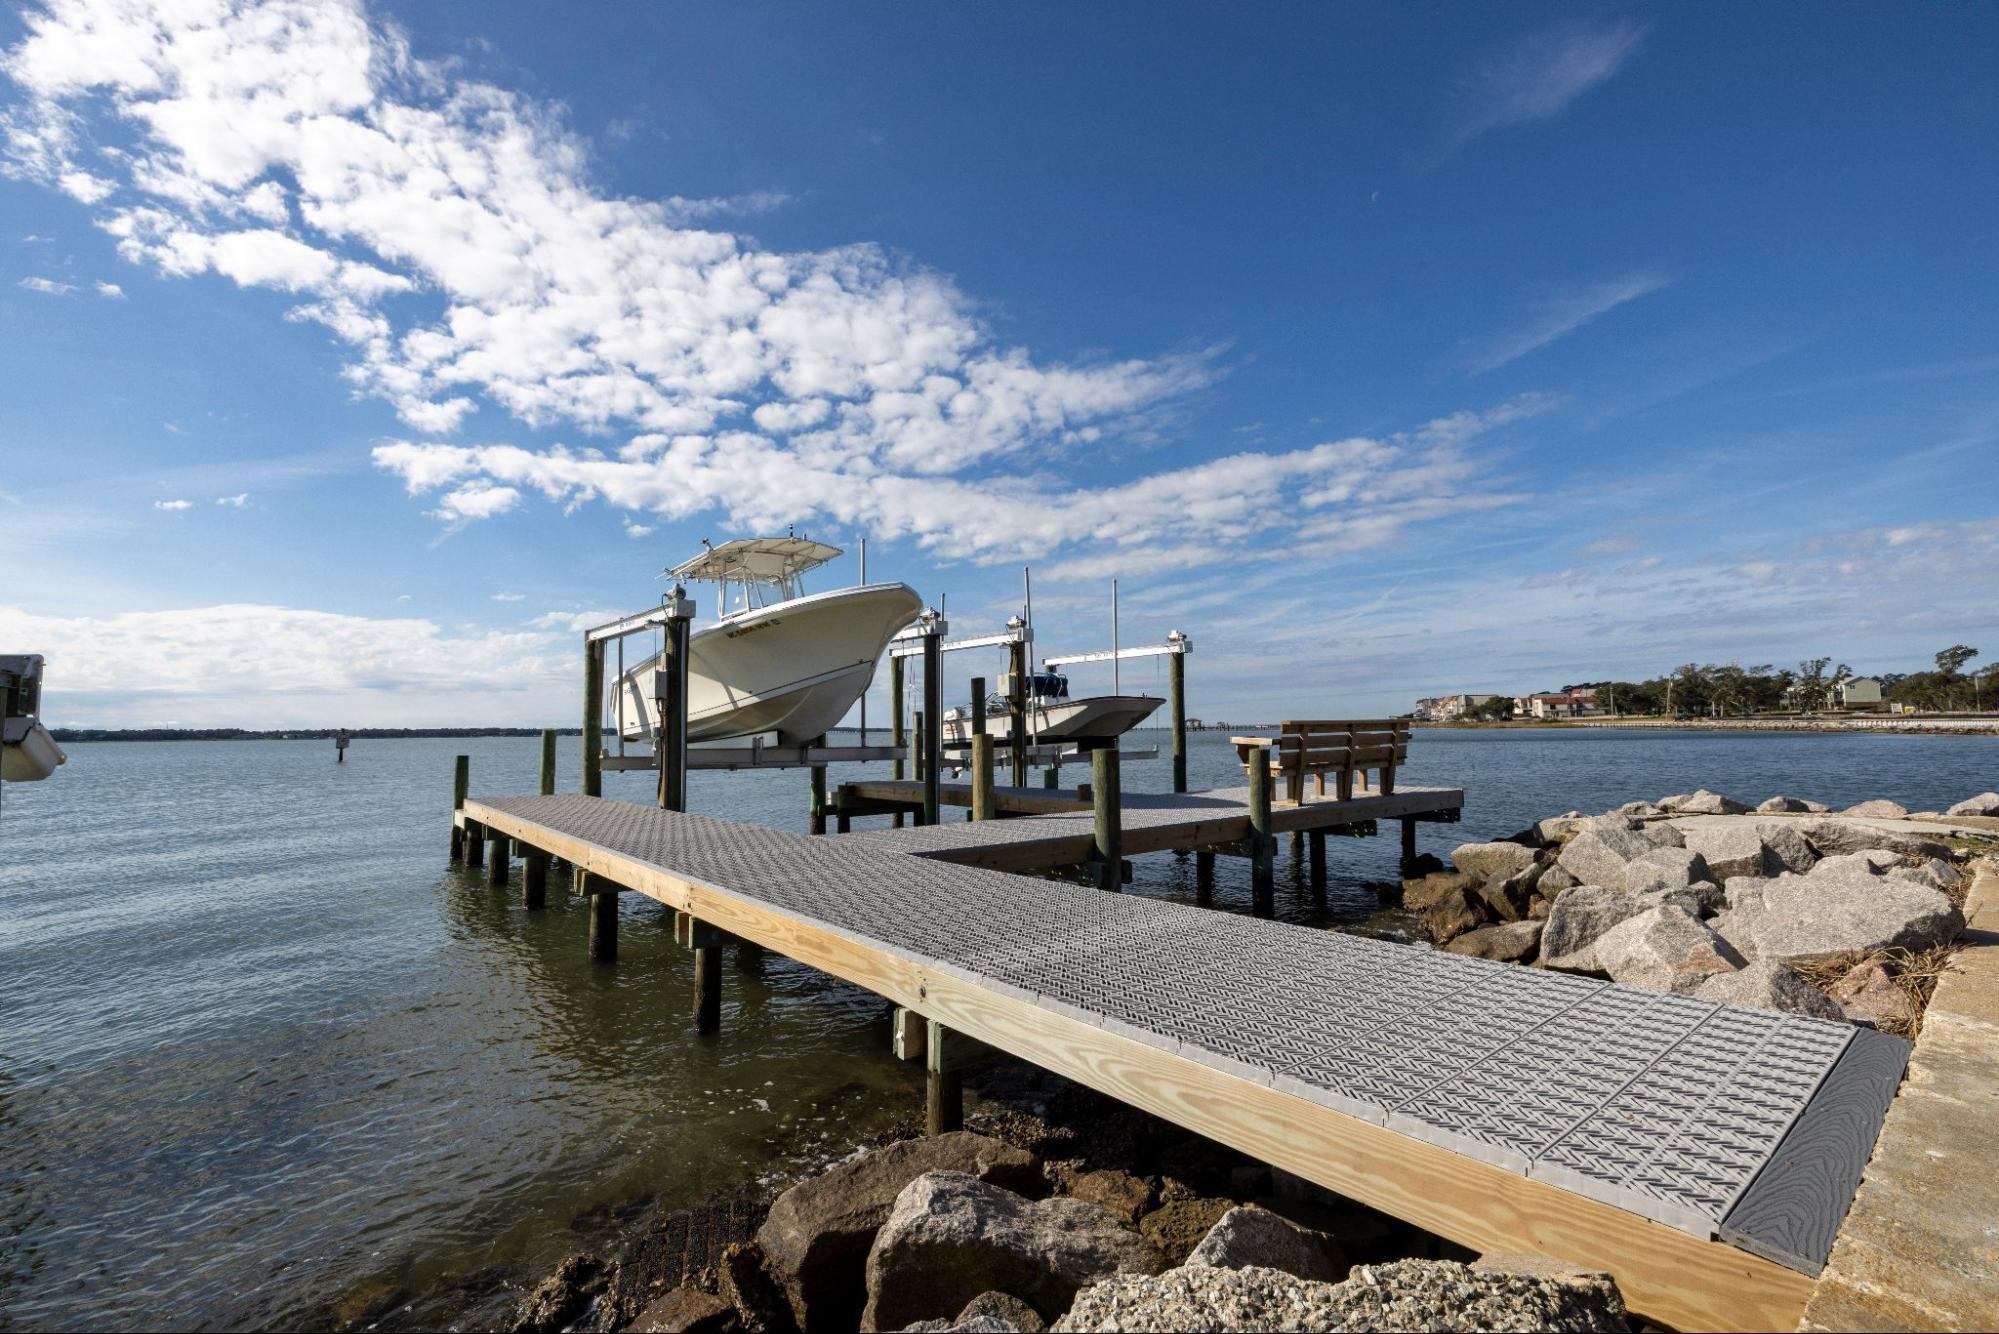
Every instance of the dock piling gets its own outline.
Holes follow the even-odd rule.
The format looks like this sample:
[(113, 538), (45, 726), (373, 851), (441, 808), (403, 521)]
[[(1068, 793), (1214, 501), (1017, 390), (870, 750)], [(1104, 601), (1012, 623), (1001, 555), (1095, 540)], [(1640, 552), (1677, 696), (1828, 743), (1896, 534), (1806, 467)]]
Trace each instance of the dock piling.
[(489, 884), (494, 887), (506, 887), (509, 877), (509, 839), (496, 833), (489, 828), (486, 832), (487, 850), (487, 873)]
[(1401, 830), (1401, 841), (1400, 854), (1401, 864), (1405, 874), (1417, 857), (1416, 831), (1417, 821), (1412, 818), (1404, 818), (1400, 820)]
[(710, 1034), (720, 1031), (721, 968), (720, 947), (715, 945), (697, 946), (694, 950), (694, 1029), (699, 1034)]
[(574, 871), (574, 887), (577, 894), (586, 896), (589, 902), (588, 949), (590, 959), (595, 962), (610, 963), (616, 961), (618, 944), (618, 894), (616, 885), (579, 867)]
[(950, 1035), (944, 1025), (934, 1019), (927, 1022), (926, 1060), (926, 1133), (933, 1136), (963, 1129), (963, 1075), (948, 1058), (946, 1047)]
[(923, 728), (919, 735), (923, 739), (924, 825), (933, 826), (939, 822), (942, 748), (942, 645), (947, 623), (942, 614), (927, 612), (923, 621)]
[[(462, 810), (469, 791), (469, 756), (461, 754), (455, 757), (452, 808), (454, 815)], [(454, 818), (450, 842), (450, 862), (461, 863), (465, 855), (463, 826)]]
[(1309, 835), (1310, 862), (1309, 883), (1315, 905), (1321, 907), (1325, 906), (1328, 878), (1325, 834), (1324, 830), (1313, 830)]
[(472, 869), (480, 869), (484, 863), (484, 835), (482, 827), (475, 822), (467, 821), (463, 827), (463, 852), (465, 864)]
[[(899, 782), (907, 777), (904, 754), (907, 742), (905, 726), (905, 700), (904, 695), (905, 667), (903, 658), (892, 655), (889, 661), (892, 727), (891, 732), (891, 744), (896, 756), (893, 762), (892, 777)], [(892, 816), (892, 828), (904, 827), (904, 815), (898, 810)]]
[(557, 735), (555, 729), (543, 729), (541, 736), (541, 749), (538, 793), (545, 796), (554, 795), (555, 790), (557, 759)]
[(979, 816), (976, 795), (978, 784), (978, 739), (986, 736), (987, 730), (984, 702), (986, 698), (987, 679), (982, 676), (973, 676), (970, 682), (970, 690), (972, 714), (969, 723), (973, 746), (971, 758), (974, 772), (974, 805), (966, 812), (966, 820), (971, 821), (986, 817)]
[(1121, 891), (1122, 871), (1122, 848), (1120, 758), (1116, 743), (1112, 741), (1091, 751), (1092, 780), (1091, 797), (1094, 815), (1094, 835), (1093, 862), (1098, 888), (1114, 892)]
[(658, 802), (661, 809), (685, 812), (687, 785), (688, 684), (689, 630), (696, 607), (677, 583), (662, 603), (666, 616), (662, 651), (655, 677), (656, 707), (659, 721)]
[(1184, 692), (1185, 656), (1177, 653), (1169, 656), (1169, 689), (1172, 742), (1172, 791), (1177, 794), (1188, 792), (1188, 775), (1186, 741), (1186, 714)]
[[(825, 765), (812, 765), (810, 769), (810, 797), (809, 830), (812, 835), (824, 835), (827, 831), (828, 796), (827, 791), (827, 769)], [(823, 747), (827, 739), (822, 736), (810, 744), (814, 746)]]
[(1027, 782), (1028, 764), (1026, 750), (1026, 682), (1028, 658), (1028, 646), (1024, 636), (1024, 622), (1017, 617), (1009, 619), (1008, 628), (1016, 635), (1008, 645), (1010, 686), (1009, 692), (1009, 740), (1012, 762), (1012, 785), (1023, 788)]
[(1265, 744), (1251, 749), (1248, 762), (1250, 835), (1252, 872), (1252, 911), (1257, 917), (1274, 917), (1274, 870), (1275, 838), (1272, 832), (1270, 758), (1270, 748)]
[(972, 744), (973, 787), (970, 818), (974, 820), (989, 820), (996, 817), (994, 738), (982, 731), (973, 735)]
[(523, 848), (523, 871), (522, 906), (530, 911), (545, 908), (549, 859), (546, 853), (539, 850)]
[(1199, 906), (1208, 906), (1212, 905), (1215, 877), (1216, 853), (1208, 850), (1196, 850), (1195, 855), (1195, 879), (1196, 901)]
[(602, 754), (603, 674), (605, 659), (604, 642), (592, 640), (586, 634), (584, 649), (585, 666), (583, 731), (582, 790), (584, 795), (598, 797), (602, 796)]

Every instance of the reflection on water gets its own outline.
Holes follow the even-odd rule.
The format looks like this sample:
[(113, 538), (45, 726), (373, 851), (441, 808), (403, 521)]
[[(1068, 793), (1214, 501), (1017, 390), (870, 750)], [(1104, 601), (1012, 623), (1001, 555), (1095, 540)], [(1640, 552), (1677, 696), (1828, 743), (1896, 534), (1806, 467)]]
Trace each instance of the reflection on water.
[[(444, 863), (452, 754), (472, 754), (474, 792), (531, 791), (539, 743), (530, 738), (356, 743), (342, 766), (321, 741), (79, 745), (56, 780), (8, 789), (0, 839), (0, 1324), (55, 1328), (300, 1323), (353, 1289), (421, 1285), (502, 1262), (550, 1263), (574, 1242), (573, 1221), (651, 1194), (693, 1198), (765, 1165), (771, 1138), (813, 1120), (840, 1090), (877, 1109), (911, 1105), (911, 1074), (886, 1057), (879, 1000), (774, 956), (726, 975), (720, 1037), (690, 1033), (691, 965), (657, 904), (625, 895), (617, 966), (589, 964), (584, 910), (553, 884), (545, 912)], [(1931, 809), (1995, 785), (1995, 738), (1547, 732), (1419, 733), (1408, 780), (1466, 787), (1465, 824), (1423, 827), (1426, 849), (1510, 832), (1543, 815), (1709, 785), (1753, 800), (1780, 790), (1840, 803), (1881, 795)], [(803, 831), (808, 781), (797, 773), (695, 775), (695, 809)], [(1395, 838), (1332, 842), (1330, 913), (1351, 921), (1374, 912), (1370, 882), (1394, 877)], [(1135, 891), (1193, 901), (1192, 862), (1165, 853), (1139, 859)], [(1197, 733), (1191, 760), (1196, 786), (1241, 781), (1225, 737)], [(1295, 865), (1280, 861), (1278, 911), (1299, 921), (1314, 914)], [(1216, 904), (1239, 910), (1249, 901), (1246, 865), (1221, 859)], [(609, 795), (646, 801), (649, 775), (606, 775)], [(1164, 787), (1161, 761), (1128, 766), (1133, 788)], [(563, 786), (576, 787), (577, 741), (565, 738)]]

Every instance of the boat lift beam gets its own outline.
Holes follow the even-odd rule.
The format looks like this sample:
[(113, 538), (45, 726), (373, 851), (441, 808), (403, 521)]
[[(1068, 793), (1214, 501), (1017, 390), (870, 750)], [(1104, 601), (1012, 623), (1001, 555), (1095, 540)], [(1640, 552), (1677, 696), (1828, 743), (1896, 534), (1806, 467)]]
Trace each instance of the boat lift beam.
[(1044, 670), (1052, 671), (1063, 666), (1162, 656), (1169, 657), (1169, 703), (1171, 723), (1173, 766), (1173, 791), (1180, 794), (1188, 791), (1185, 690), (1185, 658), (1193, 649), (1192, 638), (1177, 630), (1170, 632), (1164, 643), (1081, 653), (1056, 655), (1043, 659)]

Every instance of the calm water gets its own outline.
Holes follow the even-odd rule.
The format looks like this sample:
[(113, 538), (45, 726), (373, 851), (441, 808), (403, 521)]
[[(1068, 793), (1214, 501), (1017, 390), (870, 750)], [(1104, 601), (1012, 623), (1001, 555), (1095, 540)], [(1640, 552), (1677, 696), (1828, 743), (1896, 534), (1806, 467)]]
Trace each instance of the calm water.
[[(0, 814), (0, 1324), (52, 1329), (323, 1323), (344, 1297), (422, 1290), (492, 1265), (549, 1263), (575, 1245), (577, 1221), (644, 1196), (692, 1197), (769, 1166), (772, 1137), (849, 1131), (851, 1107), (909, 1105), (918, 1096), (908, 1072), (886, 1057), (879, 1001), (778, 959), (726, 977), (722, 1037), (698, 1040), (686, 1030), (692, 967), (653, 904), (627, 895), (618, 966), (593, 968), (584, 957), (585, 914), (557, 893), (540, 915), (445, 862), (452, 755), (471, 753), (475, 793), (532, 790), (539, 743), (511, 740), (360, 742), (336, 767), (326, 742), (79, 744), (56, 780), (8, 787)], [(1842, 804), (1880, 795), (1926, 810), (1999, 785), (1999, 738), (1564, 732), (1419, 732), (1409, 780), (1461, 784), (1468, 792), (1464, 824), (1423, 828), (1426, 850), (1511, 832), (1542, 816), (1709, 786), (1754, 801), (1778, 791)], [(803, 830), (808, 780), (798, 773), (694, 775), (696, 810)], [(1366, 882), (1394, 877), (1395, 838), (1384, 838), (1333, 843), (1334, 914), (1358, 919), (1375, 905)], [(1165, 854), (1140, 861), (1137, 891), (1192, 900), (1191, 866)], [(1240, 781), (1225, 737), (1196, 735), (1194, 786)], [(1288, 861), (1280, 863), (1279, 911), (1303, 921), (1311, 912)], [(1238, 908), (1249, 898), (1244, 864), (1222, 859), (1219, 903)], [(607, 794), (645, 801), (650, 775), (607, 775)], [(1164, 788), (1162, 762), (1130, 764), (1130, 787)], [(561, 785), (574, 791), (579, 752), (567, 738)]]

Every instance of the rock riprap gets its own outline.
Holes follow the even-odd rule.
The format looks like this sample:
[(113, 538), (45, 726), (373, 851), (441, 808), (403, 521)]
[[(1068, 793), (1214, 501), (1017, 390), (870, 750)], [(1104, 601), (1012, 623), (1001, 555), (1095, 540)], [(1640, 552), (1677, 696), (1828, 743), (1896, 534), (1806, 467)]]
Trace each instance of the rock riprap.
[(1339, 1280), (1346, 1268), (1335, 1241), (1327, 1235), (1299, 1225), (1270, 1210), (1254, 1205), (1241, 1205), (1227, 1211), (1188, 1256), (1185, 1264), (1234, 1269), (1253, 1268), (1278, 1269), (1303, 1279), (1331, 1282)]
[(1081, 1293), (1070, 1311), (1051, 1326), (1051, 1330), (1116, 1334), (1139, 1331), (1182, 1332), (1227, 1330), (1258, 1334), (1281, 1331), (1624, 1331), (1629, 1321), (1614, 1283), (1602, 1276), (1554, 1277), (1476, 1270), (1455, 1262), (1410, 1260), (1355, 1268), (1339, 1283), (1313, 1282), (1270, 1268), (1225, 1269), (1189, 1265), (1150, 1277), (1125, 1277), (1101, 1283)]
[(878, 1229), (886, 1222), (899, 1195), (911, 1182), (931, 1171), (951, 1171), (1016, 1189), (1035, 1190), (1042, 1182), (1038, 1161), (1024, 1150), (984, 1136), (962, 1131), (888, 1145), (838, 1165), (778, 1196), (757, 1236), (772, 1278), (782, 1287), (800, 1329), (853, 1327), (866, 1301), (864, 1265)]
[(1045, 1316), (1067, 1310), (1077, 1290), (1116, 1274), (1152, 1274), (1167, 1264), (1155, 1247), (1102, 1207), (1062, 1196), (1035, 1202), (961, 1172), (931, 1172), (917, 1178), (902, 1190), (876, 1236), (866, 1263), (867, 1304), (859, 1324), (863, 1331), (898, 1330), (916, 1321), (951, 1318), (973, 1298), (989, 1290), (1011, 1293)]

